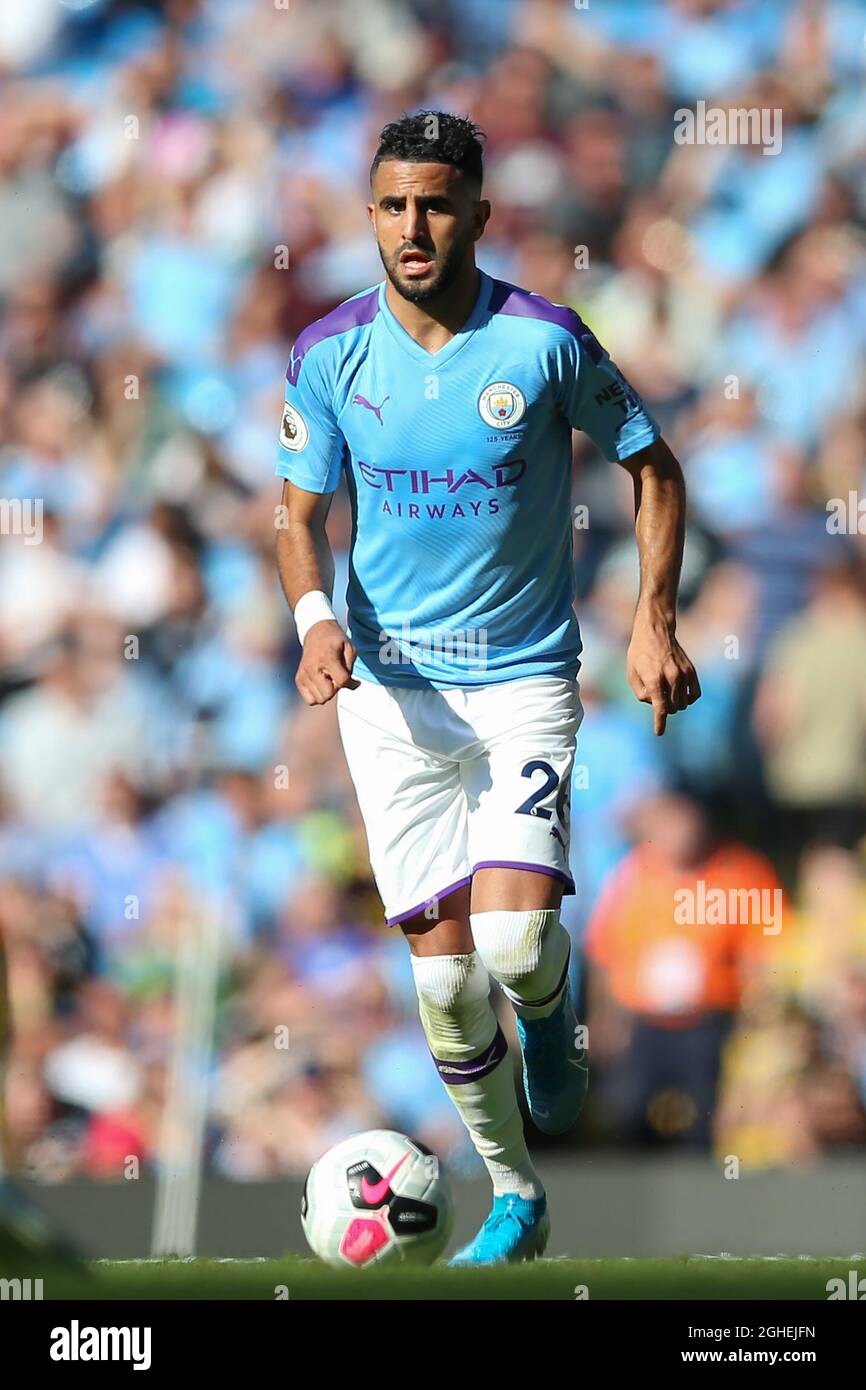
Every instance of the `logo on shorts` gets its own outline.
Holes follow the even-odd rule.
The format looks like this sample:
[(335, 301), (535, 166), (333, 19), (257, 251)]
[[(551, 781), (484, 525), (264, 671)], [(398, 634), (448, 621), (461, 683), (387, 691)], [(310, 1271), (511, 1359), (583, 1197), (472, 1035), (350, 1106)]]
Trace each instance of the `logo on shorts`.
[(305, 448), (309, 439), (309, 432), (307, 424), (300, 412), (287, 401), (284, 405), (284, 409), (280, 433), (280, 444), (289, 451), (298, 452)]
[(518, 387), (508, 382), (496, 382), (486, 387), (479, 396), (478, 409), (482, 419), (488, 424), (501, 429), (512, 427), (523, 417), (526, 407), (525, 397)]

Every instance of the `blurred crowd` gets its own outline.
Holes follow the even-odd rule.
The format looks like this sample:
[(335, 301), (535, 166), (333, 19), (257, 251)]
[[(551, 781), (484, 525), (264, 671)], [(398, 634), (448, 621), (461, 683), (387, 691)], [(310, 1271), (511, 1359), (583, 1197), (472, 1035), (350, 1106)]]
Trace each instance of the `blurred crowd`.
[[(20, 0), (4, 0), (0, 21), (0, 926), (8, 951), (16, 1028), (7, 1109), (15, 1160), (40, 1178), (119, 1177), (130, 1154), (154, 1164), (171, 1066), (178, 950), (205, 922), (217, 941), (219, 982), (206, 1140), (211, 1169), (238, 1180), (301, 1172), (335, 1139), (380, 1124), (414, 1133), (467, 1173), (477, 1162), (425, 1050), (405, 944), (384, 926), (332, 708), (307, 709), (292, 684), (300, 651), (274, 569), (275, 451), (288, 349), (304, 325), (382, 277), (365, 214), (367, 169), (383, 123), (420, 105), (470, 114), (486, 133), (486, 190), (494, 211), (478, 260), (488, 272), (578, 309), (649, 404), (685, 469), (691, 504), (679, 636), (699, 670), (704, 698), (655, 740), (648, 711), (627, 689), (624, 657), (638, 583), (630, 481), (576, 435), (573, 490), (584, 709), (572, 807), (574, 898), (565, 900), (595, 1072), (578, 1144), (690, 1145), (760, 1166), (810, 1160), (866, 1141), (866, 513), (866, 389), (866, 5), (856, 0)], [(698, 103), (781, 111), (783, 146), (677, 144), (675, 112)], [(782, 922), (678, 921), (672, 898), (702, 885), (772, 894)], [(342, 490), (328, 518), (342, 602), (352, 518)]]

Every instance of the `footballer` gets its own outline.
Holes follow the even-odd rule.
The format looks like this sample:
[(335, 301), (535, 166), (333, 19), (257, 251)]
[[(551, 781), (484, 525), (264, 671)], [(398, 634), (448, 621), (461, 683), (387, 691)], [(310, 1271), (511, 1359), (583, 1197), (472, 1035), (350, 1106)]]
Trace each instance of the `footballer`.
[[(303, 645), (296, 686), (310, 706), (336, 699), (341, 739), (365, 824), (371, 864), (389, 924), (398, 925), (408, 940), (422, 1026), (439, 1074), (490, 1175), (494, 1203), (481, 1231), (450, 1263), (475, 1266), (531, 1259), (543, 1252), (550, 1232), (545, 1192), (528, 1152), (505, 1038), (488, 998), (493, 976), (515, 1010), (528, 1109), (539, 1130), (556, 1135), (573, 1125), (585, 1101), (588, 1073), (569, 985), (569, 935), (559, 919), (562, 896), (574, 892), (568, 860), (570, 783), (582, 711), (577, 680), (581, 642), (574, 606), (571, 507), (572, 429), (580, 429), (634, 480), (641, 585), (626, 665), (636, 698), (652, 705), (655, 732), (701, 695), (695, 669), (675, 637), (676, 603), (684, 535), (685, 494), (681, 470), (643, 403), (576, 312), (481, 272), (474, 256), (492, 209), (482, 195), (482, 135), (469, 119), (425, 110), (385, 126), (372, 163), (369, 214), (385, 271), (385, 280), (349, 299), (298, 335), (288, 366), (276, 472), (284, 479), (277, 549), (280, 578)], [(324, 530), (330, 502), (344, 473), (354, 511), (345, 632), (330, 607), (335, 567)]]

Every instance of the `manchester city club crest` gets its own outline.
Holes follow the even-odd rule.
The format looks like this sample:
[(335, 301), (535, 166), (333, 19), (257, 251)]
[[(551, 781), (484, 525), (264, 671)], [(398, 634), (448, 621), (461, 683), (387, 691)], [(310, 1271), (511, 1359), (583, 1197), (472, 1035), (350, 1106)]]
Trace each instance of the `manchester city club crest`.
[(525, 397), (518, 387), (508, 382), (496, 382), (486, 387), (479, 397), (478, 409), (482, 419), (488, 424), (501, 429), (511, 428), (523, 417), (526, 407)]

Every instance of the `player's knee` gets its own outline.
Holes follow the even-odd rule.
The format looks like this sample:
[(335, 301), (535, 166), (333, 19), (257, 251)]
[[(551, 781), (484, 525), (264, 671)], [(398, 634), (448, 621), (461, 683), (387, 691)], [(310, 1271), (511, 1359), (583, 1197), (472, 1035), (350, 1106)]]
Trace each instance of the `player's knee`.
[(490, 985), (489, 976), (484, 964), (476, 952), (466, 954), (425, 956), (411, 956), (411, 960), (416, 989), (420, 1002), (426, 1009), (452, 1016), (488, 997)]
[(497, 1027), (489, 999), (489, 974), (475, 951), (467, 954), (420, 957), (411, 957), (419, 1003), (420, 1020), (429, 1046), (438, 1063), (470, 1061), (489, 1045)]
[(568, 957), (569, 939), (557, 909), (518, 912), (495, 911), (472, 914), (470, 920), (476, 950), (490, 975), (507, 988), (516, 989), (533, 978), (550, 963), (555, 965)]

